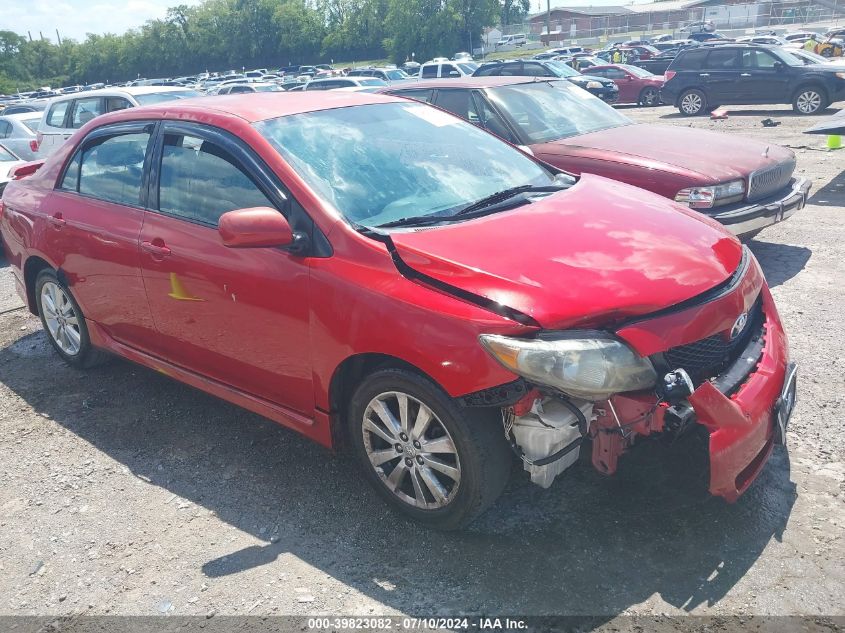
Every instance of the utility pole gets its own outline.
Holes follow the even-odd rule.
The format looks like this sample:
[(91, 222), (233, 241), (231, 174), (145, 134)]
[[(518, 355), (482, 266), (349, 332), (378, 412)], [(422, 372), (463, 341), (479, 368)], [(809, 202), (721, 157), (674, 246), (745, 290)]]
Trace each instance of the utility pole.
[(550, 19), (550, 0), (547, 0), (546, 24), (547, 41), (545, 45), (549, 46), (551, 42)]
[(60, 34), (58, 29), (56, 29), (57, 41), (59, 46), (63, 45), (62, 44)]

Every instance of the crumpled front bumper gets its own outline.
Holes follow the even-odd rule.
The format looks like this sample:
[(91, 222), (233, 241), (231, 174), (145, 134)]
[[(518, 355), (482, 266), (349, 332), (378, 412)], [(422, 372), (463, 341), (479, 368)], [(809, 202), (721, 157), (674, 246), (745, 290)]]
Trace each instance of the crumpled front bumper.
[(688, 399), (695, 411), (697, 420), (709, 429), (710, 478), (709, 489), (711, 494), (721, 496), (730, 502), (735, 501), (751, 484), (762, 469), (771, 453), (775, 443), (785, 443), (786, 426), (795, 402), (795, 366), (789, 362), (786, 337), (768, 288), (764, 286), (761, 291), (763, 299), (765, 342), (759, 361), (736, 392), (732, 394), (722, 393), (712, 382), (704, 382)]
[(718, 208), (706, 213), (707, 216), (721, 223), (736, 236), (742, 236), (753, 233), (791, 217), (794, 213), (804, 207), (812, 184), (808, 178), (795, 178), (787, 190), (779, 192), (773, 196), (751, 204), (746, 204), (738, 207)]

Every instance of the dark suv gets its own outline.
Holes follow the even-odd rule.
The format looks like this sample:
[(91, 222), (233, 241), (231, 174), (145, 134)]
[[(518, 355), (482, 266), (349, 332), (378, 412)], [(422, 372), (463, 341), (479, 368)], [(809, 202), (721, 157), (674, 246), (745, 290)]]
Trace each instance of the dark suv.
[(562, 78), (588, 91), (608, 103), (613, 103), (618, 100), (619, 92), (618, 87), (612, 80), (598, 76), (584, 75), (575, 70), (562, 61), (552, 60), (513, 60), (505, 61), (489, 62), (481, 65), (472, 75), (476, 77), (505, 76), (523, 76), (557, 78)]
[(804, 65), (802, 61), (785, 50), (777, 47), (749, 44), (729, 44), (701, 47), (681, 51), (666, 71), (666, 81), (660, 94), (663, 102), (674, 104), (684, 116), (692, 116), (711, 111), (720, 105), (735, 104), (792, 104), (795, 113), (809, 115), (821, 112), (833, 102), (842, 99), (845, 92), (845, 74), (835, 67), (824, 65)]

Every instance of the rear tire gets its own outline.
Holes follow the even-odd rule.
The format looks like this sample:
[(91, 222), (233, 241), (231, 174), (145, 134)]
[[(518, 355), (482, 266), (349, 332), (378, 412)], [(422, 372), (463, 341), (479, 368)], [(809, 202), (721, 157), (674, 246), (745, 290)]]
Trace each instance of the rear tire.
[(705, 112), (707, 107), (707, 100), (705, 95), (701, 90), (695, 89), (688, 89), (681, 94), (678, 100), (678, 108), (681, 114), (685, 116), (697, 116)]
[(656, 88), (647, 87), (641, 91), (639, 98), (639, 105), (646, 107), (653, 107), (660, 104), (659, 94)]
[(829, 104), (827, 96), (823, 89), (814, 85), (800, 87), (794, 96), (792, 104), (794, 112), (803, 115), (814, 115), (823, 112)]
[(512, 465), (512, 454), (505, 440), (501, 421), (492, 410), (463, 408), (428, 379), (404, 369), (384, 369), (367, 376), (356, 389), (348, 406), (347, 423), (353, 454), (368, 481), (390, 506), (416, 521), (437, 529), (450, 530), (464, 527), (496, 501), (507, 483)]
[(76, 368), (89, 368), (107, 361), (110, 357), (105, 353), (95, 348), (91, 343), (83, 313), (70, 291), (59, 279), (52, 269), (44, 269), (37, 275), (35, 285), (35, 297), (43, 328), (52, 346), (66, 363)]

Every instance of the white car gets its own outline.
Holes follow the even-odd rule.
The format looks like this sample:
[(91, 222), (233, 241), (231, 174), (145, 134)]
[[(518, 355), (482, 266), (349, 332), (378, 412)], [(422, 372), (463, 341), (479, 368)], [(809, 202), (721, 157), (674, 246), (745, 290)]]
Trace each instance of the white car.
[(445, 61), (435, 61), (427, 62), (420, 67), (419, 78), (423, 79), (446, 78), (455, 78), (471, 76), (478, 67), (478, 64), (474, 62), (455, 62), (447, 60)]
[(379, 86), (388, 86), (387, 82), (375, 77), (345, 77), (341, 78), (333, 78), (315, 79), (308, 82), (303, 88), (305, 91), (322, 90), (330, 90), (342, 88), (372, 87)]
[(11, 179), (11, 174), (14, 169), (27, 162), (8, 148), (0, 141), (0, 198), (6, 185)]
[(43, 157), (47, 157), (55, 151), (78, 129), (97, 116), (110, 112), (138, 106), (149, 105), (165, 101), (201, 96), (199, 92), (181, 87), (144, 86), (113, 89), (101, 89), (77, 93), (52, 99), (44, 110), (38, 127), (37, 140), (39, 151)]
[(41, 112), (25, 112), (22, 113), (0, 116), (0, 143), (24, 160), (34, 160), (41, 157), (38, 149), (37, 138), (37, 130), (42, 116)]
[(244, 93), (267, 92), (284, 92), (285, 90), (276, 83), (268, 82), (253, 82), (249, 83), (235, 83), (221, 86), (215, 90), (215, 95), (220, 95)]

